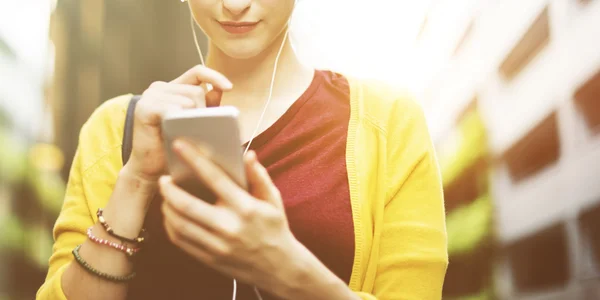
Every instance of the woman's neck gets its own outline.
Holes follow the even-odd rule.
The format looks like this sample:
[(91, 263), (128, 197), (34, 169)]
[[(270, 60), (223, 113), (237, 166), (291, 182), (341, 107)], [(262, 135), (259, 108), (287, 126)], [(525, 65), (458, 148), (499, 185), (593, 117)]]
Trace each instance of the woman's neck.
[[(284, 38), (283, 34), (257, 56), (247, 59), (235, 59), (228, 56), (213, 44), (209, 44), (209, 55), (207, 59), (207, 66), (220, 72), (224, 75), (233, 83), (234, 89), (225, 95), (223, 100), (229, 104), (245, 106), (251, 105), (248, 101), (261, 103), (268, 95), (276, 58)], [(273, 93), (273, 99), (292, 97), (305, 85), (307, 75), (312, 79), (313, 70), (303, 65), (294, 52), (288, 37), (283, 46), (279, 59)], [(247, 103), (239, 103), (242, 101)]]

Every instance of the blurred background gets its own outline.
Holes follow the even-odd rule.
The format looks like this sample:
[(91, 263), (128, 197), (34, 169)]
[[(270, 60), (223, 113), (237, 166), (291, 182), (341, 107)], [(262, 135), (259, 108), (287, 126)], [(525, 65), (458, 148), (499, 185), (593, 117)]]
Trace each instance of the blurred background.
[[(292, 40), (298, 53), (307, 63), (361, 77), (375, 78), (408, 88), (415, 94), (425, 110), (441, 164), (445, 190), (450, 261), (444, 289), (444, 299), (600, 299), (600, 0), (583, 0), (301, 0), (292, 23)], [(178, 1), (144, 0), (3, 0), (0, 4), (0, 299), (32, 299), (43, 281), (52, 244), (51, 228), (61, 207), (66, 182), (80, 127), (100, 102), (124, 93), (140, 93), (154, 80), (170, 80), (199, 62), (193, 44), (187, 6)], [(201, 36), (201, 46), (206, 48), (206, 39)]]

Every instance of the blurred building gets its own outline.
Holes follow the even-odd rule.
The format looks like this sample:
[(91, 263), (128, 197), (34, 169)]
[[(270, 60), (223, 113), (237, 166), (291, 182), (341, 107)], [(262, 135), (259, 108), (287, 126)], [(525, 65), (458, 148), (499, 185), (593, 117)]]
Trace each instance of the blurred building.
[(449, 37), (442, 48), (446, 55), (423, 92), (424, 102), (436, 141), (444, 180), (448, 218), (450, 262), (444, 293), (446, 298), (475, 299), (600, 299), (600, 187), (597, 183), (600, 175), (600, 39), (600, 1), (550, 1), (536, 0), (532, 1), (463, 1), (461, 13), (447, 19), (448, 6), (457, 4), (442, 1), (432, 8), (421, 42), (425, 48), (441, 34), (446, 33)]

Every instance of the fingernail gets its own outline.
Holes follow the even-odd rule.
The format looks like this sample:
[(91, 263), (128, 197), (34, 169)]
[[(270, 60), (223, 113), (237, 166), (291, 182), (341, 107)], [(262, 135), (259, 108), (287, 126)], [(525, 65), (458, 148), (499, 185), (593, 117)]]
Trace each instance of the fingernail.
[(162, 185), (166, 184), (168, 181), (168, 177), (165, 175), (161, 176), (159, 179), (159, 183)]
[(205, 158), (210, 158), (212, 157), (212, 153), (210, 149), (206, 146), (202, 145), (198, 145), (194, 148), (197, 150), (197, 154), (200, 156), (207, 157)]
[(184, 142), (180, 140), (175, 140), (173, 143), (173, 149), (180, 152), (185, 150), (186, 146)]
[(252, 151), (252, 155), (251, 159), (254, 164), (260, 164), (258, 158), (258, 157), (255, 151)]
[(256, 160), (256, 155), (255, 151), (251, 150), (249, 150), (247, 154), (248, 159), (253, 162), (254, 161)]

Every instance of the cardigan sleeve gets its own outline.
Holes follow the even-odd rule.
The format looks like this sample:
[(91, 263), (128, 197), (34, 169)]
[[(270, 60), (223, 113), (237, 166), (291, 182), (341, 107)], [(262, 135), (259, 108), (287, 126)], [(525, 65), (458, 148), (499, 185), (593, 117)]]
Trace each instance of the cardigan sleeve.
[(86, 206), (81, 183), (82, 178), (81, 174), (80, 151), (77, 150), (70, 172), (66, 193), (63, 206), (53, 231), (55, 242), (53, 246), (53, 252), (49, 262), (49, 268), (45, 282), (40, 288), (37, 293), (36, 299), (48, 299), (67, 300), (62, 288), (61, 281), (62, 275), (72, 258), (71, 251), (77, 245), (85, 240), (85, 227), (94, 224)]
[(397, 103), (387, 129), (387, 176), (388, 196), (385, 203), (382, 230), (379, 247), (379, 257), (372, 294), (358, 294), (364, 299), (414, 299), (425, 300), (442, 298), (442, 288), (448, 263), (447, 238), (442, 183), (438, 164), (423, 112), (420, 106), (407, 100), (402, 100)]
[(123, 126), (113, 126), (114, 122), (119, 124), (124, 117), (124, 108), (130, 96), (126, 95), (107, 101), (96, 110), (81, 129), (78, 147), (71, 166), (66, 192), (62, 208), (54, 227), (53, 232), (54, 239), (53, 252), (49, 260), (49, 269), (44, 283), (38, 290), (36, 299), (67, 300), (62, 288), (62, 277), (64, 272), (73, 259), (71, 251), (86, 240), (86, 229), (95, 223), (93, 208), (107, 202), (113, 185), (120, 166), (120, 132)]

